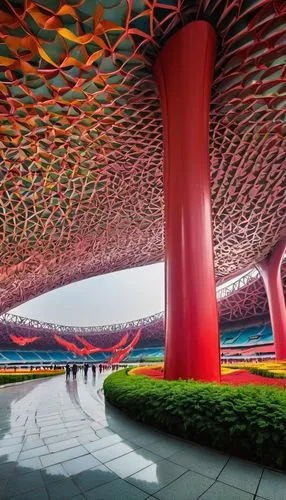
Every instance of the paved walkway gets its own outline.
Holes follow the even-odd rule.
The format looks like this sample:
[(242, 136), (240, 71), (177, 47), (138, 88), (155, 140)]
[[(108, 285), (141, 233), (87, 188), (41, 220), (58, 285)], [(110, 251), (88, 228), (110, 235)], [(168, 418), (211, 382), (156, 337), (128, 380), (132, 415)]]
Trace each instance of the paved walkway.
[(116, 410), (105, 405), (101, 388), (103, 377), (99, 375), (94, 379), (90, 373), (86, 383), (80, 373), (77, 381), (70, 380), (66, 384), (64, 376), (25, 384), (0, 390), (0, 499), (37, 500), (61, 500), (65, 499), (82, 500), (139, 500), (143, 499), (176, 500), (262, 500), (286, 500), (286, 475), (262, 467), (218, 452), (170, 437), (130, 420)]

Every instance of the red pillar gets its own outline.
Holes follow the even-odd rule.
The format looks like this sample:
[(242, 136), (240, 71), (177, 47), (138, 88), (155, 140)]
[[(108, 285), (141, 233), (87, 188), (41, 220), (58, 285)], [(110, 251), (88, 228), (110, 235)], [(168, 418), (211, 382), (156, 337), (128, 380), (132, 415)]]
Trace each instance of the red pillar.
[(286, 239), (282, 239), (274, 248), (270, 256), (258, 264), (257, 266), (263, 279), (268, 300), (270, 314), (277, 360), (286, 360), (286, 312), (284, 295), (283, 284), (281, 273), (281, 266), (286, 245)]
[(220, 367), (218, 322), (213, 255), (210, 184), (209, 135), (209, 118), (210, 96), (216, 45), (216, 36), (210, 24), (204, 21), (196, 21), (187, 25), (171, 37), (159, 55), (155, 65), (155, 72), (160, 94), (162, 108), (164, 135), (165, 229), (166, 259), (166, 336), (165, 359), (165, 378), (171, 380), (180, 378), (213, 381), (220, 381)]

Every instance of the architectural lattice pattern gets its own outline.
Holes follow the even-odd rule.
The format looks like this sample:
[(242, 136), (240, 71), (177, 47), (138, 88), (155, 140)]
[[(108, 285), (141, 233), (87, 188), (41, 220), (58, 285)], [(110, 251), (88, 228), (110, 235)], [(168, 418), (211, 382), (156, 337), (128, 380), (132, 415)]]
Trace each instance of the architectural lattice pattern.
[(286, 3), (282, 0), (107, 0), (2, 0), (0, 10), (0, 215), (2, 237), (0, 279), (0, 307), (2, 312), (35, 296), (76, 280), (129, 267), (157, 262), (164, 258), (163, 238), (162, 128), (159, 101), (152, 73), (152, 64), (160, 48), (172, 33), (190, 20), (205, 19), (214, 25), (219, 38), (211, 107), (210, 140), (215, 262), (218, 283), (237, 271), (250, 267), (266, 256), (285, 231), (285, 163), (286, 159), (285, 136), (285, 25)]
[[(82, 327), (78, 326), (67, 326), (47, 323), (7, 313), (0, 317), (0, 345), (9, 348), (13, 347), (9, 336), (15, 334), (19, 336), (40, 338), (40, 345), (37, 341), (37, 348), (49, 349), (58, 347), (54, 339), (54, 334), (56, 333), (67, 340), (77, 341), (77, 336), (87, 339), (92, 343), (96, 343), (100, 347), (105, 347), (121, 340), (124, 333), (134, 336), (140, 328), (141, 332), (141, 345), (149, 344), (162, 345), (165, 336), (164, 319), (164, 312), (152, 316), (124, 323), (112, 325)], [(247, 321), (254, 319), (258, 322), (269, 322), (267, 299), (263, 283), (260, 277), (251, 272), (217, 293), (220, 321), (222, 330), (230, 328), (232, 322)], [(286, 261), (283, 266), (284, 277), (286, 275)], [(286, 279), (284, 279), (285, 299), (286, 297)]]

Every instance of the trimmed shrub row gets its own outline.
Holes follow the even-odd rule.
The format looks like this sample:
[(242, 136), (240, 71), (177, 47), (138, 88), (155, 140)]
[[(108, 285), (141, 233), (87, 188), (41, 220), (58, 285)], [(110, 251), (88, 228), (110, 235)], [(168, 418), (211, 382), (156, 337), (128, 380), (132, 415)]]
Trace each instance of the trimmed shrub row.
[(271, 378), (284, 379), (286, 378), (286, 373), (282, 373), (284, 372), (278, 370), (276, 371), (271, 371), (271, 369), (262, 368), (256, 367), (252, 367), (248, 368), (248, 370), (250, 373), (258, 375), (265, 377)]
[(34, 379), (43, 378), (59, 375), (59, 373), (55, 373), (51, 372), (52, 373), (46, 373), (38, 374), (34, 373), (28, 374), (5, 374), (1, 374), (0, 377), (0, 385), (8, 384), (13, 383), (25, 381)]
[(280, 388), (265, 386), (240, 386), (222, 385), (211, 383), (202, 383), (194, 381), (177, 381), (153, 380), (144, 376), (129, 376), (128, 369), (111, 374), (104, 382), (104, 391), (106, 400), (135, 418), (160, 429), (193, 441), (219, 449), (249, 459), (257, 461), (263, 464), (286, 469), (286, 391)]

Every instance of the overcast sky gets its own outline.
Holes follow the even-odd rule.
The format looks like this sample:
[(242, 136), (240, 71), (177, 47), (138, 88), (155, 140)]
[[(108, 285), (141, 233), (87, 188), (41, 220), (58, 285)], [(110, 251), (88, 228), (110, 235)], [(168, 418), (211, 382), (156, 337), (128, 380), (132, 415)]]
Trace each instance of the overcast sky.
[(137, 319), (157, 313), (164, 309), (164, 263), (156, 264), (113, 273), (80, 281), (55, 290), (29, 301), (22, 305), (8, 312), (35, 319), (64, 325), (87, 326), (118, 323)]
[[(117, 272), (77, 282), (55, 290), (27, 302), (20, 306), (9, 311), (15, 314), (38, 320), (65, 325), (82, 326), (92, 326), (114, 324), (141, 318), (155, 314), (164, 310), (164, 263), (151, 265)], [(237, 280), (237, 277), (216, 288), (218, 289)]]

